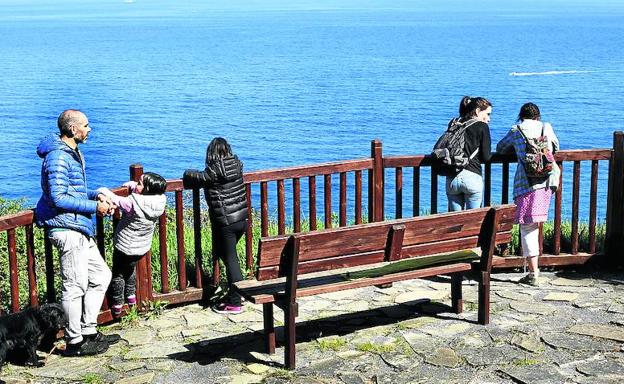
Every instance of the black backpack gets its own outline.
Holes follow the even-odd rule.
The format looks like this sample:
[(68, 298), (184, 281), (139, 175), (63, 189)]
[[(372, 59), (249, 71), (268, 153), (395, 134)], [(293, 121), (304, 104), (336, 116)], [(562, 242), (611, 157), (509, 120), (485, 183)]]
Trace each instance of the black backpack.
[(479, 120), (473, 119), (463, 122), (459, 118), (455, 118), (450, 122), (446, 131), (440, 137), (435, 144), (431, 154), (433, 163), (432, 164), (433, 169), (439, 174), (445, 176), (455, 176), (469, 164), (470, 160), (474, 158), (478, 152), (478, 147), (469, 157), (465, 151), (465, 130)]

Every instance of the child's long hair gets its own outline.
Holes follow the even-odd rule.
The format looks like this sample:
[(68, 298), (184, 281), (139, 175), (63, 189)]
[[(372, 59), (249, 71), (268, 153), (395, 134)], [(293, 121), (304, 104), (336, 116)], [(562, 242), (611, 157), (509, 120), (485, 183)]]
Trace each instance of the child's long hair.
[(207, 148), (206, 155), (206, 164), (217, 161), (223, 158), (227, 157), (232, 156), (232, 151), (230, 146), (224, 138), (220, 137), (215, 137), (209, 144)]
[(526, 119), (539, 120), (541, 119), (541, 114), (539, 108), (536, 104), (531, 102), (523, 104), (518, 115), (517, 122), (520, 122)]
[(147, 172), (143, 174), (143, 188), (142, 195), (155, 195), (164, 194), (166, 190), (167, 182), (163, 177), (158, 174), (151, 172)]

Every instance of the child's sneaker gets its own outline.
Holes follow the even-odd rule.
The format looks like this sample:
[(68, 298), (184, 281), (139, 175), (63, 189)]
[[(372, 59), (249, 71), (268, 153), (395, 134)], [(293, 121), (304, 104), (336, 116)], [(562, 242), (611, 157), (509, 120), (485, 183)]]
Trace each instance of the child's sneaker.
[(532, 274), (527, 274), (527, 275), (523, 277), (518, 281), (519, 283), (537, 287), (541, 284), (539, 284), (539, 279)]
[(225, 303), (221, 303), (212, 307), (212, 310), (217, 313), (224, 314), (239, 314), (243, 311), (242, 306), (237, 306)]
[(137, 303), (136, 296), (134, 295), (127, 297), (127, 302), (129, 307), (135, 306)]
[(112, 305), (111, 310), (112, 315), (116, 317), (121, 316), (122, 312), (123, 305)]

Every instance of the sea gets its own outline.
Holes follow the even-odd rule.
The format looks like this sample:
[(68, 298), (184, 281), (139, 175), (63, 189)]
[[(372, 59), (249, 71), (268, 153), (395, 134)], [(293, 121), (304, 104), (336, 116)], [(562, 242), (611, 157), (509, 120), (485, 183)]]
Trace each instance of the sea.
[[(128, 166), (137, 162), (168, 179), (180, 178), (186, 168), (203, 168), (206, 146), (216, 136), (226, 137), (248, 171), (368, 157), (371, 139), (382, 140), (384, 155), (428, 154), (464, 95), (487, 97), (494, 105), (490, 125), (493, 147), (515, 122), (520, 106), (529, 100), (539, 105), (544, 121), (551, 122), (564, 149), (612, 148), (613, 132), (623, 129), (624, 97), (624, 2), (601, 0), (424, 1), (328, 0), (287, 1), (47, 0), (0, 0), (0, 197), (7, 199), (24, 198), (27, 206), (34, 205), (40, 194), (40, 160), (34, 151), (42, 137), (57, 131), (56, 120), (60, 112), (71, 107), (85, 112), (93, 128), (87, 143), (82, 144), (90, 187), (118, 186), (128, 179)], [(598, 220), (604, 220), (606, 210), (607, 162), (600, 163)], [(588, 219), (589, 164), (582, 164), (581, 219)], [(571, 215), (571, 168), (568, 164), (564, 188), (563, 216)], [(428, 172), (424, 172), (421, 200), (429, 201)], [(411, 209), (411, 187), (404, 188), (404, 211)], [(388, 172), (386, 194), (393, 192), (394, 175)], [(387, 199), (386, 215), (394, 216), (394, 198)], [(492, 201), (500, 200), (500, 186), (494, 185)], [(446, 206), (441, 188), (440, 207)]]

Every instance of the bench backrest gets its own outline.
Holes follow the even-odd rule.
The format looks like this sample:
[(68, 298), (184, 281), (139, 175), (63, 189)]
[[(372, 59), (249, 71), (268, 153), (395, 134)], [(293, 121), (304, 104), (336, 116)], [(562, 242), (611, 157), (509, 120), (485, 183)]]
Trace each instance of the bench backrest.
[(505, 205), (494, 208), (485, 208), (357, 225), (332, 229), (321, 230), (284, 236), (265, 237), (259, 240), (257, 280), (265, 280), (289, 275), (287, 244), (297, 238), (298, 248), (298, 274), (303, 274), (321, 271), (397, 260), (478, 247), (489, 217), (496, 211), (497, 223), (494, 237), (496, 244), (507, 243), (511, 240), (511, 233), (515, 209), (515, 205)]

